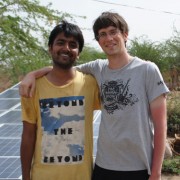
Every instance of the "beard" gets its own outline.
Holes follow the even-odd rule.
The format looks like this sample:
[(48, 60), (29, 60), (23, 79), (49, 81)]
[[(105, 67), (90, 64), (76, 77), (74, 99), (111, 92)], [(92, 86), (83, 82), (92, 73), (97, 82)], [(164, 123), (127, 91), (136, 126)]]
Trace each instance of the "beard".
[(59, 61), (53, 60), (54, 65), (62, 69), (69, 69), (76, 65), (76, 61), (69, 61), (65, 63)]

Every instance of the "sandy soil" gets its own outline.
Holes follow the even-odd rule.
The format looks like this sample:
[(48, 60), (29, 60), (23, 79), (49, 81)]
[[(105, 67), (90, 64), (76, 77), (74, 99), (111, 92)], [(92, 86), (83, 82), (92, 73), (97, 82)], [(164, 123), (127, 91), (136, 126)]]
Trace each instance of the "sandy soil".
[(176, 175), (169, 175), (163, 174), (162, 176), (162, 180), (180, 180), (180, 176)]

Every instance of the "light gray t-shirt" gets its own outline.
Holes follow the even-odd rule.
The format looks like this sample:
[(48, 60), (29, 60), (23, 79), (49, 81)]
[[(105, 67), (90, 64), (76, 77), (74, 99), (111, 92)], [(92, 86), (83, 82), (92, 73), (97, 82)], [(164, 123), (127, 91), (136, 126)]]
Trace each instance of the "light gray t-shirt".
[(109, 170), (126, 171), (134, 171), (147, 169), (149, 174), (152, 172), (150, 171), (152, 158), (153, 144), (153, 126), (150, 114), (149, 107), (150, 102), (160, 95), (169, 91), (164, 82), (158, 67), (153, 63), (148, 61), (144, 61), (136, 57), (128, 64), (120, 69), (113, 70), (108, 68), (108, 60), (97, 60), (79, 66), (76, 68), (83, 72), (92, 74), (96, 79), (100, 89), (102, 104), (102, 117), (99, 130), (99, 134), (97, 147), (96, 164), (101, 167)]

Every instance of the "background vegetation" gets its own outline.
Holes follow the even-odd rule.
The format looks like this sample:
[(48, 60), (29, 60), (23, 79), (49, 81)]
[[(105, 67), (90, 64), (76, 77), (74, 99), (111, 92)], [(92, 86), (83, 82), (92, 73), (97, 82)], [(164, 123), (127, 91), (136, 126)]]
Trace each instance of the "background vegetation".
[[(65, 18), (75, 22), (72, 16), (69, 14), (57, 11), (52, 9), (50, 3), (46, 6), (41, 6), (38, 0), (5, 0), (0, 2), (0, 81), (1, 79), (0, 86), (7, 88), (15, 83), (19, 82), (26, 73), (32, 70), (45, 66), (50, 65), (51, 61), (47, 49), (47, 41), (50, 30), (61, 20)], [(180, 87), (180, 33), (175, 28), (172, 37), (162, 42), (153, 42), (146, 37), (147, 36), (138, 37), (130, 41), (127, 48), (131, 55), (155, 62), (159, 67), (168, 86), (172, 92), (168, 97), (168, 136), (173, 137), (175, 133), (180, 134), (180, 95), (179, 93)], [(91, 47), (85, 47), (77, 63), (79, 64), (100, 58), (105, 59), (105, 54)], [(177, 168), (179, 168), (179, 157), (174, 155), (170, 160), (165, 160), (164, 169), (165, 172), (178, 173)], [(78, 17), (82, 19), (86, 17)]]

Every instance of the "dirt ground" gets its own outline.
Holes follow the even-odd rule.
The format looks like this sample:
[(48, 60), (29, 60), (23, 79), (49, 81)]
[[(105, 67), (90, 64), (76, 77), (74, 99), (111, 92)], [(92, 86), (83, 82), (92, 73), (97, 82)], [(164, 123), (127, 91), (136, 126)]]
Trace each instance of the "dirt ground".
[(9, 77), (2, 77), (0, 74), (0, 93), (8, 88), (12, 86), (12, 84), (8, 78)]
[(180, 176), (176, 175), (172, 175), (162, 174), (162, 180), (180, 180)]

